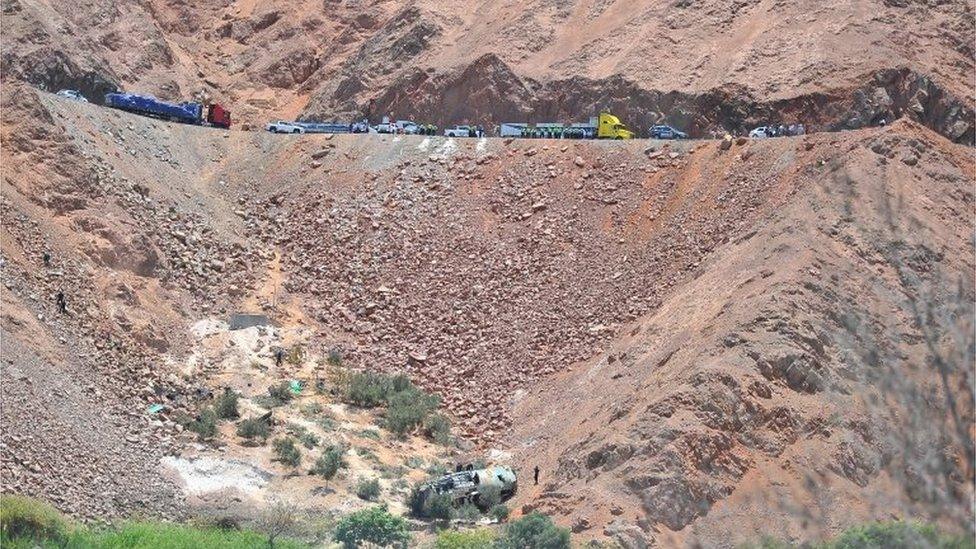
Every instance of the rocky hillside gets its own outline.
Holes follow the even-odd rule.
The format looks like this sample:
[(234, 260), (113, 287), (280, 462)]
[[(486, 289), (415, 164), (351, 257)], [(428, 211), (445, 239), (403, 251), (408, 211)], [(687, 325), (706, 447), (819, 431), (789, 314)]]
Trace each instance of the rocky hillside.
[(802, 122), (815, 129), (858, 128), (901, 117), (913, 118), (955, 141), (973, 143), (973, 6), (965, 1), (780, 2), (769, 0), (684, 0), (671, 2), (619, 0), (452, 2), (437, 0), (370, 0), (257, 2), (252, 0), (211, 0), (187, 3), (169, 0), (65, 2), (60, 0), (3, 0), (4, 30), (3, 74), (51, 90), (72, 86), (97, 99), (115, 85), (168, 98), (208, 97), (229, 104), (239, 120), (261, 124), (269, 118), (349, 119), (390, 114), (439, 124), (480, 123), (489, 127), (503, 121), (581, 121), (607, 106), (637, 129), (665, 119), (698, 135), (725, 130), (741, 132), (766, 122)]
[[(972, 520), (965, 502), (972, 494), (952, 483), (973, 478), (965, 443), (972, 416), (971, 375), (973, 282), (971, 149), (951, 146), (933, 133), (906, 123), (882, 132), (808, 138), (789, 151), (750, 144), (732, 152), (732, 165), (749, 165), (775, 182), (794, 181), (796, 196), (752, 230), (735, 236), (698, 265), (694, 273), (650, 313), (620, 327), (619, 336), (602, 354), (552, 378), (517, 400), (512, 438), (518, 457), (541, 461), (545, 482), (522, 497), (526, 506), (567, 517), (576, 532), (615, 537), (627, 546), (744, 543), (761, 533), (801, 540), (826, 536), (851, 521), (913, 516), (962, 525)], [(720, 210), (736, 207), (724, 194), (698, 187), (692, 195)], [(726, 185), (734, 187), (739, 178), (725, 176)], [(958, 406), (961, 414), (953, 420), (951, 406)]]
[[(524, 480), (538, 464), (544, 473), (539, 488), (523, 480), (518, 510), (543, 509), (585, 538), (612, 538), (629, 545), (686, 543), (723, 544), (755, 532), (742, 521), (764, 516), (760, 530), (809, 540), (857, 521), (894, 516), (923, 517), (955, 526), (970, 519), (966, 439), (947, 420), (973, 417), (965, 359), (972, 343), (960, 338), (973, 296), (972, 152), (913, 122), (880, 129), (751, 142), (623, 143), (361, 136), (280, 136), (175, 125), (58, 98), (20, 85), (3, 88), (3, 334), (3, 483), (6, 490), (42, 496), (81, 516), (121, 516), (136, 508), (155, 514), (181, 515), (199, 469), (220, 455), (274, 470), (267, 452), (238, 447), (198, 448), (176, 423), (177, 413), (196, 413), (208, 392), (229, 384), (250, 397), (297, 371), (264, 366), (259, 376), (243, 367), (254, 360), (270, 363), (270, 350), (215, 337), (202, 355), (200, 325), (221, 322), (237, 310), (266, 313), (316, 358), (338, 352), (353, 367), (402, 372), (441, 397), (457, 431), (482, 450), (510, 450)], [(261, 497), (296, 496), (314, 504), (338, 501), (313, 483), (282, 480), (262, 484)], [(433, 450), (402, 444), (397, 451), (433, 454)], [(163, 463), (177, 464), (181, 476), (163, 475)], [(168, 406), (161, 416), (145, 412), (156, 402)], [(395, 453), (381, 457), (384, 468), (405, 456)], [(67, 311), (58, 311), (57, 292), (65, 294)], [(300, 370), (314, 379), (318, 362)], [(351, 431), (342, 437), (372, 446)]]

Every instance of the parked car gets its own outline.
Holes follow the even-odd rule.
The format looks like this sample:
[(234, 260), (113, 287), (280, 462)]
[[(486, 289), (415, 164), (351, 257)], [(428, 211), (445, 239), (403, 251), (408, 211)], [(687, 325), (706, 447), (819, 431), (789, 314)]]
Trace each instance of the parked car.
[(765, 126), (761, 126), (763, 127), (758, 127), (749, 132), (749, 138), (766, 138), (771, 136), (771, 132), (769, 128)]
[(460, 125), (445, 129), (444, 135), (448, 137), (469, 137), (474, 134), (477, 130), (473, 127), (468, 125)]
[(306, 129), (302, 127), (289, 122), (285, 122), (280, 120), (267, 124), (266, 130), (273, 133), (302, 134), (306, 133)]
[(688, 139), (688, 134), (680, 131), (668, 125), (655, 125), (650, 128), (650, 137), (654, 139)]
[(88, 101), (86, 97), (77, 90), (63, 89), (59, 91), (58, 90), (57, 95), (63, 97), (87, 103)]
[(396, 126), (400, 133), (412, 135), (420, 133), (420, 128), (418, 124), (412, 121), (406, 120), (396, 120)]

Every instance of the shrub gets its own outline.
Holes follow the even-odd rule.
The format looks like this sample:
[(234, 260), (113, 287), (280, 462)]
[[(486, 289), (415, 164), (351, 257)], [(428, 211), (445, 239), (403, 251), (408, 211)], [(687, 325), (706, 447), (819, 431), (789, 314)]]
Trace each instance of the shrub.
[(370, 372), (359, 372), (352, 375), (349, 379), (346, 398), (350, 403), (363, 408), (370, 408), (378, 406), (385, 403), (389, 394), (392, 384), (389, 378), (383, 375)]
[(489, 517), (498, 521), (503, 522), (508, 519), (510, 512), (509, 508), (504, 504), (496, 504), (489, 509), (488, 513)]
[(206, 408), (192, 421), (186, 425), (186, 429), (196, 433), (201, 441), (213, 438), (217, 433), (217, 425), (216, 427), (217, 416), (211, 408)]
[(337, 472), (341, 469), (347, 466), (343, 456), (344, 452), (342, 448), (334, 445), (324, 450), (322, 454), (316, 461), (310, 473), (320, 476), (327, 481), (333, 479)]
[(236, 419), (239, 417), (238, 402), (239, 395), (229, 388), (225, 388), (223, 392), (217, 397), (214, 404), (214, 408), (216, 415), (219, 419)]
[(294, 395), (291, 391), (289, 381), (283, 381), (268, 388), (269, 400), (270, 407), (275, 407), (284, 405), (291, 401)]
[(381, 438), (380, 432), (374, 429), (361, 429), (357, 434), (362, 438), (374, 440), (380, 440)]
[(503, 535), (498, 540), (495, 546), (501, 549), (521, 549), (529, 547), (537, 549), (568, 549), (570, 545), (570, 534), (568, 529), (557, 527), (548, 516), (533, 512), (510, 524), (505, 527)]
[(276, 456), (276, 460), (291, 467), (297, 467), (301, 461), (301, 454), (292, 437), (283, 437), (273, 441), (273, 450)]
[(448, 445), (451, 440), (451, 425), (449, 420), (443, 414), (435, 413), (426, 417), (423, 422), (423, 430), (426, 437), (438, 444), (443, 445)]
[(338, 349), (330, 349), (328, 353), (328, 363), (333, 366), (340, 366), (343, 361), (342, 352)]
[(480, 508), (484, 510), (488, 510), (501, 502), (501, 491), (500, 487), (493, 485), (487, 485), (480, 487), (477, 499), (477, 503)]
[(238, 436), (248, 440), (260, 439), (264, 441), (268, 438), (270, 430), (268, 422), (261, 418), (252, 417), (244, 420), (239, 423), (236, 431)]
[(481, 511), (473, 504), (468, 503), (461, 506), (454, 511), (454, 517), (457, 519), (469, 521), (476, 521), (481, 518)]
[(360, 479), (356, 487), (356, 493), (359, 498), (368, 501), (374, 501), (379, 497), (381, 490), (380, 484), (377, 479)]
[(454, 516), (453, 501), (450, 495), (444, 494), (429, 493), (421, 490), (423, 483), (418, 483), (414, 485), (409, 494), (406, 503), (411, 515), (418, 518), (423, 518), (445, 520), (449, 520)]
[(826, 544), (827, 549), (875, 549), (924, 547), (929, 548), (954, 548), (973, 547), (972, 538), (967, 542), (962, 538), (954, 538), (940, 534), (935, 526), (903, 521), (892, 521), (856, 526), (846, 530), (833, 542)]
[(309, 419), (314, 418), (323, 412), (324, 408), (318, 401), (311, 401), (301, 406), (300, 411), (303, 416)]
[(300, 345), (294, 345), (289, 349), (285, 359), (289, 364), (296, 365), (300, 365), (304, 362), (305, 354), (304, 348)]
[(60, 544), (66, 539), (69, 533), (69, 524), (67, 519), (53, 507), (43, 502), (22, 496), (12, 495), (0, 495), (0, 532), (4, 540), (21, 539), (30, 539), (38, 542), (50, 540)]
[(328, 431), (333, 431), (337, 429), (338, 425), (334, 417), (325, 416), (317, 419), (316, 424), (320, 426), (323, 430)]
[(486, 528), (478, 528), (480, 529), (462, 531), (444, 530), (438, 534), (434, 544), (434, 549), (490, 549), (493, 545), (495, 538), (495, 534), (490, 530)]
[(291, 422), (287, 424), (286, 429), (289, 433), (296, 437), (306, 448), (311, 449), (318, 445), (320, 441), (319, 437), (312, 433), (305, 427), (296, 423)]
[(342, 543), (346, 549), (355, 549), (364, 543), (368, 543), (383, 547), (390, 546), (405, 548), (410, 540), (406, 521), (402, 518), (391, 515), (384, 506), (377, 506), (353, 513), (344, 517), (338, 522), (334, 536), (335, 541)]
[(425, 393), (413, 387), (395, 393), (389, 397), (388, 406), (385, 421), (385, 427), (395, 434), (402, 436), (422, 423), (429, 413), (437, 408), (439, 401), (438, 397)]

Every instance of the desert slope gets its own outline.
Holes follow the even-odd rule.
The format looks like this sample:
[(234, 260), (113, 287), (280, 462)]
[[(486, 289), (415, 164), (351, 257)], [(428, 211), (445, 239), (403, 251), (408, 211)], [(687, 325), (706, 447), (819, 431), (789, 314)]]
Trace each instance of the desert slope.
[[(973, 496), (968, 488), (952, 487), (953, 479), (973, 478), (955, 425), (946, 416), (946, 394), (961, 398), (963, 424), (972, 424), (972, 401), (964, 388), (970, 375), (974, 259), (971, 240), (973, 208), (971, 153), (917, 126), (901, 124), (887, 130), (851, 136), (821, 136), (798, 149), (794, 176), (804, 181), (794, 199), (751, 231), (717, 250), (653, 312), (624, 326), (605, 354), (550, 379), (522, 397), (515, 407), (512, 441), (521, 457), (541, 463), (545, 481), (521, 498), (526, 506), (563, 516), (578, 532), (615, 536), (629, 545), (695, 543), (711, 546), (732, 546), (765, 533), (801, 541), (829, 536), (850, 523), (896, 517), (924, 517), (952, 524), (973, 520), (964, 502)], [(941, 385), (936, 357), (945, 357), (952, 368), (950, 386)]]

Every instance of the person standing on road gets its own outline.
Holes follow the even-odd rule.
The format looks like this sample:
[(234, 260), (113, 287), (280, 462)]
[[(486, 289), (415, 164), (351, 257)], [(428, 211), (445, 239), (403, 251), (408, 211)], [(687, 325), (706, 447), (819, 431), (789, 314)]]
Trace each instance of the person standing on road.
[(540, 470), (539, 466), (537, 464), (534, 468), (534, 485), (538, 485)]

